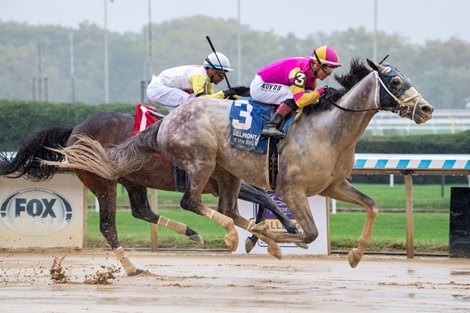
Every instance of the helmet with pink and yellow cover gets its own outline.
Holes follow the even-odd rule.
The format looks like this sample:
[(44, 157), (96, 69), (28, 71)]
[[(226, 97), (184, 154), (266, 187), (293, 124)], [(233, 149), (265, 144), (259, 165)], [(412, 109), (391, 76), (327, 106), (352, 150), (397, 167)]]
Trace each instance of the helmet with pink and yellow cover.
[(318, 48), (313, 51), (310, 57), (315, 63), (317, 63), (331, 67), (340, 67), (338, 54), (336, 52), (333, 48), (330, 47), (325, 45)]

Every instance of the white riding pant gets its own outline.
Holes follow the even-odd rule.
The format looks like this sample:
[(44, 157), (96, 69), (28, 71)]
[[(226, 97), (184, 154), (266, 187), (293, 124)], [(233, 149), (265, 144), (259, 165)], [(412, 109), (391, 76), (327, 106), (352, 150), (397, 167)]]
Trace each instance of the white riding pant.
[(178, 88), (170, 87), (166, 86), (159, 77), (154, 75), (150, 83), (147, 88), (147, 96), (150, 102), (166, 107), (171, 110), (177, 107), (195, 97), (195, 94), (190, 94)]
[(264, 103), (278, 105), (284, 101), (294, 97), (289, 86), (280, 84), (270, 83), (265, 83), (259, 75), (256, 75), (250, 85), (250, 93), (252, 98), (257, 101)]

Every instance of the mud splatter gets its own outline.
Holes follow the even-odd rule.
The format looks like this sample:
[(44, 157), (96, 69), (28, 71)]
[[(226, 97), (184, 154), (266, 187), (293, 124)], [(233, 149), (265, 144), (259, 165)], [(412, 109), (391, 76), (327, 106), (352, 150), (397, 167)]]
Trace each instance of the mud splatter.
[(54, 257), (54, 260), (51, 268), (50, 269), (51, 280), (55, 283), (65, 283), (70, 282), (70, 280), (65, 273), (65, 272), (62, 268), (62, 262), (65, 257), (66, 256), (64, 256), (60, 258), (58, 257)]
[(116, 278), (113, 273), (117, 273), (121, 270), (120, 269), (114, 266), (108, 266), (100, 265), (103, 270), (103, 271), (98, 270), (94, 275), (89, 276), (85, 276), (85, 279), (86, 278), (84, 282), (85, 284), (104, 285), (110, 284), (110, 280), (114, 280)]

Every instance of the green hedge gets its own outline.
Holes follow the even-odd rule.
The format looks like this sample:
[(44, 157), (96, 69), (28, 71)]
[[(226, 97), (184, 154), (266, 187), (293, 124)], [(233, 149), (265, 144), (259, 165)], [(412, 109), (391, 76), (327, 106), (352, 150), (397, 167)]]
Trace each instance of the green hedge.
[(466, 154), (470, 153), (470, 130), (456, 134), (442, 135), (420, 135), (398, 136), (377, 136), (363, 137), (358, 144), (356, 148), (356, 153), (377, 153), (400, 154)]
[(106, 111), (115, 111), (133, 114), (135, 113), (135, 103), (117, 103), (109, 104), (91, 105), (80, 103), (50, 103), (35, 101), (22, 101), (0, 100), (0, 110), (1, 114), (0, 119), (0, 146), (3, 151), (14, 151), (34, 134), (43, 129), (54, 126), (61, 127), (73, 127), (97, 112)]

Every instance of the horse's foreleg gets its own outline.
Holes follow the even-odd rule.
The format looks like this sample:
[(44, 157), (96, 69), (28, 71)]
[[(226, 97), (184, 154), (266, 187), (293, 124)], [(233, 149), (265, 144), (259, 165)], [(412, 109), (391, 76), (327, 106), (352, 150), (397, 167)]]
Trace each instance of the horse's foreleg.
[[(256, 235), (252, 234), (253, 235), (246, 238), (245, 243), (245, 251), (249, 254), (256, 244), (259, 238)], [(265, 221), (266, 213), (266, 209), (262, 206), (258, 206), (258, 211), (256, 217), (255, 223), (258, 224)]]
[[(292, 234), (294, 233), (280, 232), (273, 232), (269, 229), (261, 230), (265, 235), (270, 237), (278, 243), (300, 243), (307, 244), (313, 242), (318, 236), (318, 230), (316, 226), (312, 215), (310, 209), (306, 195), (301, 190), (293, 189), (288, 189), (283, 186), (279, 185), (277, 192), (280, 197), (289, 209), (292, 214), (299, 224), (303, 231), (302, 233)], [(254, 231), (258, 231), (255, 227)]]
[(282, 260), (282, 252), (279, 246), (276, 241), (271, 238), (275, 237), (269, 229), (269, 227), (266, 223), (259, 224), (255, 224), (249, 221), (237, 213), (239, 212), (235, 210), (228, 213), (233, 219), (235, 224), (236, 225), (254, 234), (254, 235), (268, 244), (268, 252), (275, 257)]
[(132, 214), (136, 218), (144, 220), (151, 223), (163, 226), (183, 235), (187, 236), (189, 240), (199, 244), (203, 244), (203, 240), (199, 234), (184, 224), (164, 217), (152, 211), (149, 204), (147, 194), (147, 190), (145, 187), (138, 185), (126, 180), (120, 180), (119, 182), (125, 187), (128, 192)]
[[(232, 219), (204, 205), (201, 201), (201, 195), (217, 165), (216, 159), (219, 148), (219, 142), (213, 131), (210, 120), (200, 120), (190, 115), (182, 117), (178, 123), (169, 125), (164, 123), (163, 136), (158, 136), (159, 150), (172, 160), (175, 165), (185, 170), (188, 174), (189, 183), (180, 202), (182, 208), (210, 218), (227, 230), (227, 234), (225, 237), (225, 243), (230, 250), (235, 251), (238, 245), (238, 235)], [(198, 129), (196, 137), (193, 130), (203, 126), (209, 126), (209, 129)], [(219, 190), (222, 194), (223, 191), (219, 182)], [(199, 125), (199, 123), (204, 124), (207, 121), (208, 125)], [(165, 118), (162, 123), (169, 120)], [(238, 195), (239, 185), (236, 191)], [(179, 123), (183, 123), (183, 127)]]
[[(231, 217), (236, 225), (255, 234), (252, 230), (255, 226), (267, 228), (267, 224), (260, 225), (256, 225), (239, 215), (237, 205), (237, 194), (239, 197), (240, 183), (241, 183), (240, 179), (222, 169), (218, 168), (213, 174), (219, 184), (220, 191), (218, 209), (227, 216)], [(269, 245), (268, 252), (279, 259), (282, 258), (282, 252), (277, 244), (270, 238), (266, 236), (261, 232), (257, 232), (256, 236), (267, 243)]]
[[(227, 246), (231, 251), (236, 251), (238, 244), (238, 234), (235, 228), (233, 219), (217, 211), (204, 206), (201, 201), (201, 194), (209, 179), (211, 174), (215, 167), (215, 163), (210, 166), (202, 168), (191, 168), (191, 165), (187, 166), (186, 168), (189, 177), (190, 183), (185, 192), (181, 200), (180, 204), (183, 209), (188, 210), (207, 217), (213, 220), (219, 224), (228, 231), (225, 237), (225, 242)], [(223, 193), (222, 189), (219, 190)], [(204, 164), (198, 164), (201, 166)], [(238, 188), (237, 190), (234, 192), (238, 192)], [(220, 204), (220, 197), (219, 202)]]
[[(242, 181), (239, 196), (240, 199), (255, 203), (259, 205), (259, 210), (256, 219), (256, 224), (257, 224), (265, 220), (265, 209), (269, 209), (278, 219), (288, 232), (294, 234), (299, 234), (299, 231), (295, 223), (292, 222), (282, 211), (279, 207), (276, 202), (272, 197), (267, 194), (265, 190), (249, 185)], [(246, 246), (247, 252), (250, 252), (257, 240), (256, 234), (248, 238), (247, 238), (245, 246)], [(301, 243), (296, 243), (299, 247), (304, 248), (308, 248), (307, 244)], [(251, 247), (251, 249), (247, 249)]]
[[(210, 218), (218, 223), (227, 230), (227, 234), (225, 237), (225, 243), (229, 249), (233, 251), (237, 250), (238, 244), (238, 234), (235, 228), (233, 219), (226, 215), (226, 210), (237, 204), (237, 196), (240, 189), (240, 179), (236, 178), (222, 168), (217, 167), (215, 163), (212, 163), (212, 171), (200, 171), (195, 175), (190, 175), (191, 182), (189, 187), (181, 201), (181, 206), (184, 207), (183, 202), (187, 203), (191, 199), (189, 191), (193, 190), (192, 197), (193, 200), (196, 194), (198, 201), (193, 201), (193, 205), (197, 206), (196, 210), (201, 214)], [(218, 211), (213, 210), (202, 205), (200, 198), (201, 193), (207, 182), (211, 173), (219, 185), (219, 198)], [(200, 173), (209, 173), (208, 177), (203, 177)], [(199, 185), (192, 185), (195, 183)]]
[(366, 209), (366, 219), (360, 238), (359, 243), (357, 248), (351, 250), (348, 255), (348, 260), (351, 267), (355, 268), (362, 258), (365, 250), (370, 243), (374, 225), (375, 219), (378, 214), (378, 209), (374, 200), (358, 190), (346, 180), (330, 186), (320, 194), (321, 195), (362, 206)]
[[(252, 186), (242, 182), (238, 198), (247, 201), (257, 204), (261, 207), (268, 209), (276, 216), (286, 229), (288, 232), (296, 234), (299, 232), (295, 224), (282, 211), (277, 204), (275, 200), (268, 195), (265, 190)], [(257, 218), (257, 223), (260, 222)]]
[[(254, 203), (258, 203), (258, 199), (262, 196), (262, 193), (266, 194), (264, 191), (248, 184), (242, 181), (239, 193), (238, 198), (246, 201)], [(248, 237), (245, 241), (245, 252), (250, 253), (258, 241), (258, 237), (254, 234)], [(257, 224), (265, 220), (265, 216), (266, 210), (261, 204), (259, 206), (256, 218), (256, 224)], [(273, 199), (268, 199), (271, 200)]]
[(182, 208), (196, 213), (209, 218), (209, 219), (213, 220), (222, 226), (227, 231), (227, 235), (225, 237), (225, 244), (231, 251), (235, 251), (237, 249), (239, 238), (238, 240), (238, 235), (234, 226), (234, 222), (232, 218), (228, 217), (223, 214), (218, 212), (203, 205), (201, 201), (199, 196), (196, 198), (190, 196), (189, 194), (185, 193), (182, 198), (180, 203)]

